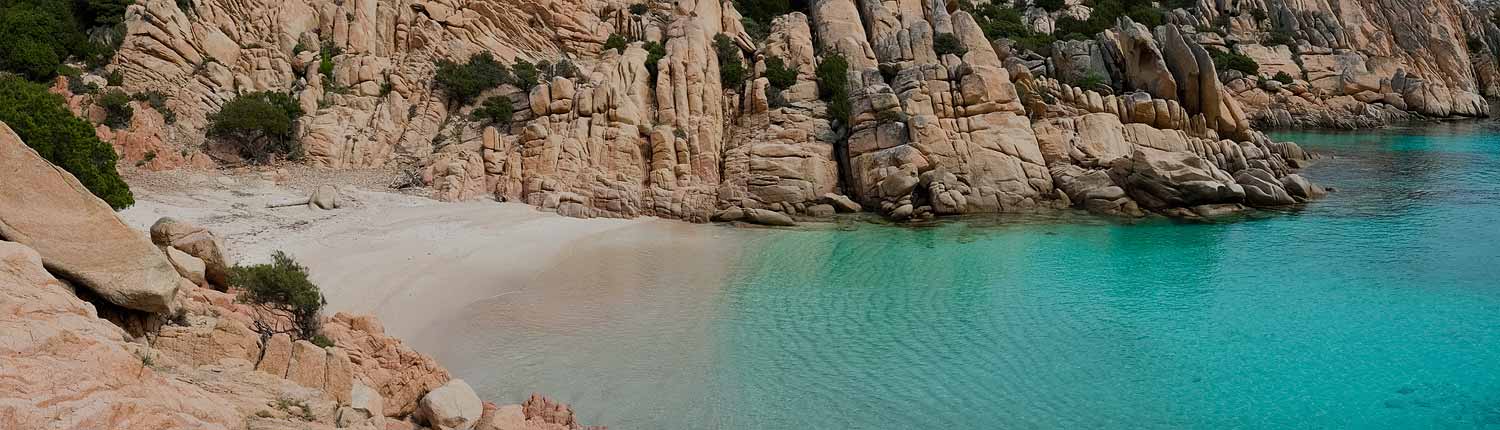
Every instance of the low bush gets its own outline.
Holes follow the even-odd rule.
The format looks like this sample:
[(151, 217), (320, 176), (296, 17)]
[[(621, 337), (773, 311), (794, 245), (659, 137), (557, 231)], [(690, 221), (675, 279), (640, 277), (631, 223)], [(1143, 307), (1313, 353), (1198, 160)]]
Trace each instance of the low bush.
[(960, 56), (964, 55), (967, 51), (967, 49), (956, 36), (950, 33), (942, 33), (934, 37), (933, 46), (934, 50), (938, 56), (943, 56), (949, 54)]
[(511, 70), (487, 52), (473, 55), (464, 65), (447, 60), (441, 60), (437, 63), (438, 67), (433, 83), (443, 90), (450, 103), (457, 105), (467, 105), (484, 91), (513, 81)]
[(1056, 12), (1061, 10), (1065, 5), (1065, 0), (1035, 0), (1034, 5), (1048, 12)]
[(781, 90), (788, 88), (795, 85), (798, 71), (794, 68), (787, 68), (783, 59), (772, 56), (765, 59), (766, 65), (765, 75), (768, 79), (772, 87)]
[(1282, 84), (1291, 84), (1294, 79), (1291, 75), (1284, 71), (1279, 71), (1273, 76), (1272, 80), (1279, 82)]
[(742, 87), (746, 77), (746, 71), (740, 47), (730, 38), (722, 33), (714, 36), (714, 45), (719, 66), (719, 72), (721, 80), (721, 86), (726, 89), (736, 90)]
[(647, 51), (648, 55), (645, 64), (651, 76), (653, 84), (655, 82), (658, 71), (659, 63), (666, 55), (665, 47), (659, 42), (652, 41), (644, 44), (643, 48)]
[(508, 125), (513, 117), (513, 108), (511, 100), (502, 96), (496, 96), (485, 99), (478, 108), (473, 111), (471, 115), (471, 119), (485, 124), (498, 125)]
[(1208, 51), (1218, 71), (1235, 70), (1239, 71), (1248, 76), (1253, 76), (1259, 74), (1259, 67), (1258, 63), (1249, 57), (1241, 54), (1229, 51), (1225, 51), (1213, 48), (1207, 48)]
[(127, 127), (133, 117), (134, 111), (129, 103), (131, 98), (122, 91), (115, 89), (107, 92), (99, 97), (98, 103), (105, 111), (106, 115), (104, 124), (117, 129)]
[(517, 59), (516, 63), (511, 67), (512, 77), (512, 84), (524, 90), (529, 90), (539, 84), (539, 78), (540, 74), (537, 66), (523, 59)]
[(633, 15), (643, 15), (649, 11), (649, 9), (647, 5), (643, 3), (637, 3), (629, 6), (628, 11)]
[(299, 339), (313, 339), (317, 337), (320, 324), (319, 313), (326, 302), (317, 286), (309, 280), (306, 268), (282, 251), (272, 253), (272, 263), (247, 266), (235, 266), (230, 271), (230, 283), (243, 290), (239, 299), (292, 322), (292, 327), (287, 327), (275, 321), (256, 320), (256, 329), (264, 336), (280, 333), (288, 333)]
[(134, 204), (133, 195), (116, 170), (117, 155), (110, 145), (99, 140), (92, 125), (71, 113), (62, 97), (49, 92), (47, 86), (28, 82), (17, 76), (0, 73), (0, 122), (4, 122), (29, 146), (50, 162), (67, 171), (79, 180), (85, 188), (117, 210)]
[(817, 78), (820, 98), (828, 103), (828, 110), (830, 118), (842, 123), (847, 123), (850, 119), (852, 108), (848, 91), (848, 62), (841, 54), (831, 53), (826, 55), (816, 69), (815, 74)]
[(624, 37), (617, 33), (613, 33), (609, 37), (603, 45), (603, 49), (606, 51), (613, 49), (622, 54), (627, 47), (628, 43)]
[(294, 140), (293, 132), (295, 123), (302, 113), (300, 106), (288, 94), (268, 91), (240, 95), (223, 105), (218, 112), (210, 115), (207, 135), (213, 138), (226, 140), (235, 146), (241, 156), (253, 163), (266, 163), (277, 157), (295, 160), (301, 157), (301, 146)]

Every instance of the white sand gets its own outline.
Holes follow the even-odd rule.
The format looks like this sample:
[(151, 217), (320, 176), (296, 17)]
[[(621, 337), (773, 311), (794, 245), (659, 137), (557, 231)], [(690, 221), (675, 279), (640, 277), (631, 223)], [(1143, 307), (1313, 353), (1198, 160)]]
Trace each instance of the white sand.
[[(378, 314), (392, 335), (408, 337), (468, 304), (495, 296), (497, 285), (531, 285), (566, 255), (586, 251), (597, 236), (629, 229), (633, 237), (651, 237), (639, 229), (668, 231), (684, 229), (683, 223), (646, 218), (630, 220), (602, 219), (581, 220), (557, 216), (522, 204), (492, 202), (443, 203), (421, 197), (378, 191), (343, 189), (346, 208), (326, 212), (304, 206), (269, 209), (267, 203), (304, 199), (307, 192), (288, 186), (278, 186), (252, 173), (229, 176), (220, 172), (172, 172), (170, 180), (151, 176), (131, 178), (138, 203), (120, 214), (129, 225), (145, 230), (160, 217), (169, 216), (207, 227), (224, 237), (230, 261), (244, 264), (266, 262), (274, 250), (284, 250), (310, 269), (313, 280), (323, 289), (331, 310)], [(711, 229), (704, 226), (687, 226), (694, 229)]]

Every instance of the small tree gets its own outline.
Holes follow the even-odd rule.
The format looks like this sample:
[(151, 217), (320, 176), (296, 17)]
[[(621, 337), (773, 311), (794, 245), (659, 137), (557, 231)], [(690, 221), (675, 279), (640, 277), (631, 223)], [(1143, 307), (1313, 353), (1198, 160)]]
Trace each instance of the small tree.
[(785, 61), (778, 57), (769, 57), (765, 59), (766, 65), (765, 75), (769, 81), (771, 86), (779, 90), (783, 90), (795, 85), (798, 72), (795, 68), (789, 68), (785, 66)]
[(643, 15), (649, 11), (649, 9), (647, 5), (643, 3), (637, 3), (629, 6), (628, 11), (633, 15)]
[(721, 80), (721, 86), (726, 89), (739, 89), (745, 81), (746, 69), (744, 65), (740, 48), (732, 39), (722, 33), (714, 36), (714, 42)]
[(652, 41), (644, 44), (643, 47), (648, 54), (645, 65), (654, 82), (658, 73), (658, 63), (667, 55), (664, 46), (658, 42)]
[(524, 90), (529, 90), (539, 84), (539, 71), (536, 65), (522, 59), (518, 59), (512, 67), (513, 79), (513, 83), (518, 87)]
[(240, 95), (221, 107), (220, 111), (210, 116), (210, 122), (207, 133), (209, 137), (228, 140), (238, 148), (240, 155), (254, 163), (268, 162), (275, 156), (284, 156), (290, 159), (301, 158), (301, 149), (294, 139), (293, 133), (295, 121), (303, 114), (300, 107), (288, 94), (268, 91)]
[(112, 128), (118, 129), (128, 126), (133, 116), (134, 111), (129, 103), (131, 98), (122, 91), (115, 89), (107, 92), (100, 96), (98, 104), (105, 110), (106, 115), (104, 123)]
[(99, 140), (92, 125), (72, 114), (61, 96), (50, 93), (47, 86), (28, 82), (18, 76), (0, 73), (0, 120), (11, 128), (25, 144), (38, 152), (41, 156), (74, 176), (85, 188), (117, 210), (133, 205), (133, 196), (128, 186), (119, 176), (116, 167), (118, 156), (110, 145)]
[(816, 69), (820, 98), (828, 103), (829, 116), (840, 122), (848, 122), (852, 108), (848, 92), (848, 62), (841, 54), (833, 53), (826, 56)]
[(603, 49), (607, 51), (613, 49), (622, 54), (628, 43), (624, 37), (617, 33), (611, 35), (610, 36), (603, 45)]
[(494, 125), (508, 125), (512, 119), (513, 115), (513, 107), (510, 99), (502, 96), (496, 96), (485, 99), (482, 103), (480, 107), (474, 110), (472, 114), (472, 119), (482, 123)]
[(942, 33), (934, 37), (933, 47), (937, 55), (942, 56), (950, 54), (961, 56), (967, 52), (967, 48), (959, 40), (956, 36), (950, 33)]
[(317, 336), (320, 326), (319, 313), (326, 302), (318, 287), (309, 280), (306, 268), (282, 251), (272, 253), (272, 263), (247, 266), (236, 266), (230, 270), (230, 284), (245, 290), (238, 298), (247, 303), (254, 305), (278, 318), (285, 318), (293, 324), (290, 328), (275, 320), (268, 321), (259, 319), (255, 321), (256, 330), (264, 337), (280, 333), (294, 334), (297, 339), (312, 339)]
[(488, 51), (471, 56), (467, 63), (461, 64), (446, 60), (439, 60), (438, 69), (434, 77), (434, 84), (443, 90), (451, 103), (458, 105), (468, 105), (482, 92), (513, 80), (511, 70), (499, 62)]

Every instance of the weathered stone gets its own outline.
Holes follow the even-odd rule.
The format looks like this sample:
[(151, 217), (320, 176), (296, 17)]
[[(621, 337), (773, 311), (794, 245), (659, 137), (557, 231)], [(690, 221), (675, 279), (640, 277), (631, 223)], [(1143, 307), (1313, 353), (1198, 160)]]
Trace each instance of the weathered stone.
[(446, 384), (429, 392), (423, 396), (415, 413), (419, 421), (436, 430), (471, 430), (478, 421), (483, 411), (481, 402), (470, 386), (461, 379), (453, 379)]
[(0, 239), (20, 243), (37, 251), (50, 271), (92, 291), (111, 303), (130, 309), (156, 313), (169, 312), (181, 278), (163, 253), (137, 232), (126, 225), (105, 202), (94, 196), (72, 175), (42, 158), (36, 151), (25, 145), (9, 127), (0, 122), (0, 165), (5, 167), (5, 185), (0, 187)]

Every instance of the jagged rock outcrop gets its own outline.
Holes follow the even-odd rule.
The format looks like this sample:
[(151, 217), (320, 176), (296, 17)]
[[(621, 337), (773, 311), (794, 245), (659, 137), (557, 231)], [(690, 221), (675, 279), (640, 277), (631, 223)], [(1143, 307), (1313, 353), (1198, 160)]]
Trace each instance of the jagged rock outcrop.
[(1488, 117), (1490, 107), (1483, 97), (1498, 95), (1489, 84), (1497, 81), (1495, 29), (1488, 12), (1466, 2), (1455, 0), (1426, 0), (1304, 1), (1256, 0), (1229, 5), (1221, 2), (1204, 2), (1192, 15), (1184, 15), (1184, 28), (1222, 23), (1228, 40), (1238, 41), (1228, 48), (1260, 62), (1265, 79), (1283, 71), (1301, 87), (1247, 85), (1240, 98), (1253, 100), (1251, 114), (1260, 124), (1272, 126), (1327, 126), (1348, 128), (1380, 125), (1390, 120), (1409, 118), (1413, 114), (1431, 117)]
[[(781, 218), (822, 217), (857, 206), (898, 219), (983, 212), (1017, 212), (1076, 205), (1077, 179), (1101, 176), (1056, 167), (1037, 140), (1039, 120), (1108, 113), (1142, 142), (1160, 142), (1158, 129), (1185, 143), (1162, 150), (1192, 153), (1220, 167), (1221, 148), (1261, 141), (1249, 121), (1277, 111), (1275, 99), (1244, 101), (1260, 88), (1216, 67), (1210, 51), (1247, 43), (1175, 24), (1150, 28), (1126, 18), (1091, 40), (1057, 42), (1049, 58), (987, 37), (972, 15), (947, 2), (818, 0), (773, 21), (765, 40), (750, 39), (732, 2), (682, 0), (644, 2), (646, 14), (629, 13), (623, 0), (566, 0), (544, 7), (508, 0), (493, 4), (451, 4), (440, 1), (328, 3), (320, 1), (225, 3), (221, 0), (197, 1), (186, 12), (166, 0), (152, 0), (132, 7), (127, 15), (128, 36), (114, 67), (124, 71), (128, 91), (162, 90), (178, 112), (174, 137), (187, 134), (236, 91), (290, 90), (308, 113), (298, 127), (311, 165), (345, 168), (411, 163), (434, 197), (444, 200), (494, 199), (523, 202), (575, 218), (653, 216), (702, 222), (715, 218), (783, 223)], [(530, 89), (513, 82), (485, 91), (479, 98), (511, 103), (512, 120), (489, 125), (471, 118), (474, 106), (455, 106), (431, 81), (437, 59), (463, 60), (484, 51), (501, 60), (568, 61), (578, 72), (545, 75)], [(814, 70), (834, 52), (848, 60), (849, 118), (835, 118)], [(728, 37), (750, 68), (746, 84), (723, 87), (716, 36)], [(1090, 8), (1070, 5), (1061, 11), (1025, 14), (1032, 28), (1049, 29), (1061, 18), (1087, 19)], [(797, 73), (791, 83), (777, 89), (765, 74), (769, 58), (777, 58)], [(1117, 86), (1074, 87), (1040, 75), (1062, 76), (1070, 82), (1099, 73)], [(1392, 79), (1391, 93), (1435, 91), (1422, 79)], [(1273, 66), (1301, 70), (1321, 63), (1301, 50)], [(631, 40), (621, 49), (600, 49), (610, 34)], [(1108, 169), (1107, 162), (1071, 160), (1087, 171)], [(660, 43), (665, 54), (653, 65), (646, 43)], [(1204, 16), (1178, 11), (1170, 19), (1180, 24)], [(1263, 31), (1241, 21), (1232, 32)], [(1136, 153), (1115, 147), (1124, 159)]]
[(89, 193), (75, 177), (42, 158), (36, 151), (25, 145), (9, 127), (0, 122), (0, 166), (5, 166), (5, 185), (0, 187), (0, 239), (27, 245), (40, 253), (48, 269), (120, 307), (151, 313), (164, 313), (171, 310), (179, 284), (177, 271), (161, 252), (144, 237), (124, 224), (106, 203)]

